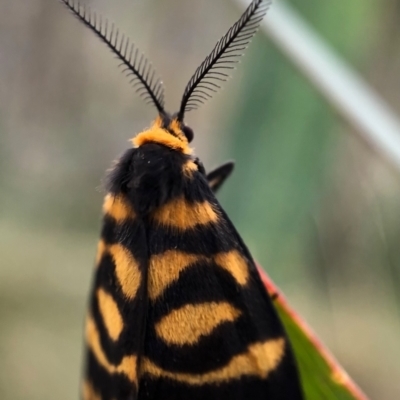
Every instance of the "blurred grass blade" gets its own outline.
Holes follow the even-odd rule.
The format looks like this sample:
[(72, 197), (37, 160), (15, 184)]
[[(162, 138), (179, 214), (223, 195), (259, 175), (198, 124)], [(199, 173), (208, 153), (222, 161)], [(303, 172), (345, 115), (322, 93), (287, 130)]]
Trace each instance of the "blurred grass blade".
[(258, 269), (263, 282), (269, 293), (275, 299), (274, 302), (276, 308), (288, 334), (296, 356), (299, 367), (306, 400), (368, 400), (366, 397), (307, 325), (293, 309), (291, 309), (283, 295), (280, 291), (261, 268)]
[[(329, 44), (322, 39), (292, 7), (284, 1), (275, 1), (273, 6), (261, 25), (261, 29), (296, 67), (303, 73), (313, 86), (347, 122), (354, 126), (361, 138), (393, 164), (400, 171), (400, 120), (389, 106), (361, 77), (348, 63), (336, 54)], [(234, 0), (243, 8), (248, 4), (248, 0)]]

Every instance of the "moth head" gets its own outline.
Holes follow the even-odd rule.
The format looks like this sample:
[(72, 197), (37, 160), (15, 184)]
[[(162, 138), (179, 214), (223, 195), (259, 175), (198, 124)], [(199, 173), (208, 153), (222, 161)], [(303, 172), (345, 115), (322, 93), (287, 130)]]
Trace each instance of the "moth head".
[(192, 150), (189, 145), (189, 144), (193, 139), (194, 134), (191, 128), (187, 126), (177, 118), (177, 114), (171, 115), (164, 113), (158, 116), (150, 128), (140, 133), (132, 139), (133, 144), (135, 147), (139, 147), (147, 143), (158, 143), (177, 151), (187, 154), (191, 154)]
[(169, 147), (187, 154), (192, 153), (189, 144), (193, 139), (194, 134), (192, 129), (184, 124), (185, 113), (197, 108), (210, 98), (221, 88), (220, 84), (229, 79), (229, 71), (234, 69), (235, 65), (257, 30), (259, 25), (270, 5), (270, 0), (253, 0), (239, 19), (217, 43), (211, 52), (198, 67), (190, 79), (183, 93), (179, 111), (171, 116), (160, 110), (160, 115), (150, 129), (138, 135), (134, 140), (134, 145), (139, 146), (146, 142), (159, 142)]
[(194, 137), (192, 129), (184, 124), (184, 116), (186, 112), (196, 109), (220, 89), (220, 85), (230, 77), (229, 72), (234, 69), (238, 60), (254, 35), (272, 0), (252, 0), (248, 7), (238, 20), (217, 43), (211, 52), (198, 67), (186, 86), (180, 105), (179, 111), (171, 116), (164, 110), (164, 86), (162, 80), (157, 77), (152, 65), (129, 39), (124, 35), (119, 35), (119, 30), (96, 14), (92, 14), (88, 9), (80, 5), (79, 0), (60, 0), (83, 24), (94, 32), (109, 48), (119, 59), (124, 72), (130, 78), (134, 88), (145, 101), (155, 106), (159, 114), (151, 127), (138, 135), (133, 140), (134, 145), (138, 147), (148, 142), (160, 143), (186, 154), (192, 153), (189, 144)]

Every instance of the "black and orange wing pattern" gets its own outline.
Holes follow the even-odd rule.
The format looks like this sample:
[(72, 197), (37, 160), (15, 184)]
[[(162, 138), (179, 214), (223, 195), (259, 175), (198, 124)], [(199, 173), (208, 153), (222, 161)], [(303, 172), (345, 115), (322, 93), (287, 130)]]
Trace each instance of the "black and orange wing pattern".
[(157, 78), (151, 65), (122, 34), (73, 0), (61, 0), (73, 14), (107, 44), (132, 76), (140, 94), (157, 108), (159, 114), (152, 126), (134, 137), (132, 147), (120, 158), (110, 174), (103, 209), (103, 226), (97, 252), (94, 278), (86, 324), (85, 351), (85, 373), (82, 385), (82, 400), (213, 400), (222, 399), (245, 400), (299, 400), (303, 398), (296, 365), (291, 347), (271, 300), (262, 284), (251, 255), (214, 194), (232, 171), (234, 163), (226, 163), (207, 175), (201, 161), (195, 157), (189, 144), (194, 133), (183, 121), (185, 113), (196, 108), (219, 88), (219, 82), (227, 80), (226, 70), (231, 68), (254, 34), (269, 5), (269, 0), (253, 0), (240, 18), (219, 41), (190, 79), (184, 93), (179, 111), (171, 116), (164, 109), (163, 83)]
[(92, 400), (105, 399), (136, 399), (138, 388), (138, 367), (140, 352), (143, 347), (145, 331), (146, 311), (148, 255), (146, 236), (146, 230), (142, 220), (138, 218), (132, 206), (130, 206), (123, 194), (110, 192), (105, 199), (103, 207), (104, 216), (102, 232), (97, 251), (95, 276), (86, 323), (86, 377), (83, 383), (83, 399)]
[(112, 173), (110, 190), (104, 202), (104, 225), (97, 257), (97, 270), (87, 328), (88, 357), (84, 387), (86, 400), (97, 399), (91, 394), (97, 394), (102, 400), (121, 399), (301, 399), (297, 372), (290, 346), (270, 299), (262, 285), (252, 258), (243, 242), (211, 191), (206, 177), (191, 157), (156, 143), (145, 143), (136, 149), (128, 150)]
[[(151, 212), (147, 223), (149, 256), (148, 287), (149, 299), (144, 353), (141, 362), (141, 376), (139, 398), (148, 399), (300, 399), (299, 383), (291, 349), (272, 304), (261, 282), (253, 261), (247, 249), (211, 191), (203, 174), (193, 168), (192, 175), (177, 174), (172, 181), (180, 183), (180, 190), (170, 196), (158, 207)], [(150, 152), (145, 146), (139, 149), (144, 160), (164, 159), (169, 151), (154, 143)], [(146, 176), (146, 163), (139, 174), (147, 181), (152, 178)], [(178, 164), (186, 165), (183, 157), (176, 161), (178, 171)], [(168, 179), (165, 174), (160, 180)]]

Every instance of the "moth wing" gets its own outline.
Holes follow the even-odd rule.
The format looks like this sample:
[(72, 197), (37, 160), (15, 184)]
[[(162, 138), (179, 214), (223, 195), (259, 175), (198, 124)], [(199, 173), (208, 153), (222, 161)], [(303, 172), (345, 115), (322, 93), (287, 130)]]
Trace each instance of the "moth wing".
[(229, 161), (211, 170), (207, 175), (207, 180), (210, 187), (213, 192), (216, 193), (224, 183), (226, 179), (230, 176), (234, 168), (234, 163), (233, 161)]
[(261, 281), (250, 253), (213, 194), (206, 180), (200, 173), (195, 173), (184, 189), (184, 194), (171, 200), (154, 213), (148, 227), (148, 245), (149, 255), (148, 292), (149, 300), (147, 318), (145, 348), (141, 364), (140, 399), (255, 399), (280, 399), (301, 400), (302, 396), (294, 358), (284, 330), (271, 301)]
[(138, 374), (138, 364), (143, 346), (147, 297), (146, 285), (148, 264), (145, 225), (136, 215), (126, 198), (120, 193), (110, 193), (106, 196), (103, 208), (104, 214), (103, 227), (96, 258), (96, 268), (86, 325), (86, 358), (85, 373), (82, 390), (84, 400), (137, 400), (139, 379)]

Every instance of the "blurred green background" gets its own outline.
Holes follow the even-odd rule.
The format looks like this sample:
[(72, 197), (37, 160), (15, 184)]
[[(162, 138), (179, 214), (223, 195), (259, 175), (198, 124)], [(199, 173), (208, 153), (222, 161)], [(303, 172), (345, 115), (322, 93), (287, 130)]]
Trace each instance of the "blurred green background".
[[(195, 150), (208, 169), (228, 159), (236, 159), (236, 171), (219, 197), (253, 254), (288, 297), (293, 307), (304, 317), (371, 399), (387, 400), (400, 399), (400, 175), (388, 163), (363, 144), (356, 132), (343, 122), (293, 66), (262, 34), (258, 34), (234, 77), (215, 98), (198, 111), (187, 114), (187, 122), (195, 130)], [(156, 113), (136, 96), (103, 44), (73, 18), (56, 0), (13, 0), (0, 3), (0, 398), (12, 400), (77, 399), (81, 363), (82, 327), (99, 229), (104, 172), (129, 144), (128, 139), (150, 124)], [(175, 112), (188, 79), (219, 38), (241, 13), (229, 0), (116, 0), (94, 0), (84, 2), (116, 22), (152, 61), (167, 86), (167, 108)], [(298, 0), (292, 5), (400, 114), (400, 0), (337, 0), (330, 4), (316, 0)]]

